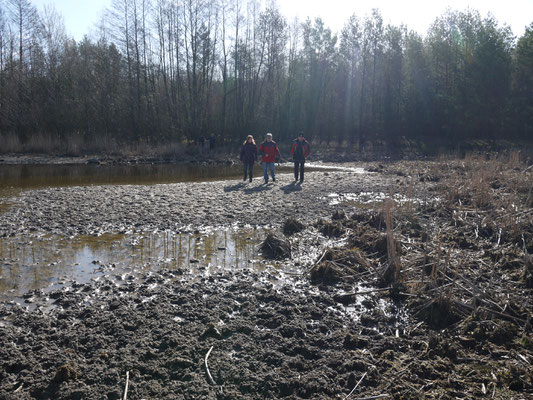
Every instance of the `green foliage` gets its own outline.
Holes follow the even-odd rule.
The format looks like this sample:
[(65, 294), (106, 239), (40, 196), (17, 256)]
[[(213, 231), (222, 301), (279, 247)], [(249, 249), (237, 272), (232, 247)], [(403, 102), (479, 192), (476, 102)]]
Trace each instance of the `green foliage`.
[(524, 139), (531, 139), (533, 132), (533, 23), (526, 28), (526, 32), (518, 41), (515, 52), (515, 69), (513, 86), (514, 120), (517, 130), (521, 134)]

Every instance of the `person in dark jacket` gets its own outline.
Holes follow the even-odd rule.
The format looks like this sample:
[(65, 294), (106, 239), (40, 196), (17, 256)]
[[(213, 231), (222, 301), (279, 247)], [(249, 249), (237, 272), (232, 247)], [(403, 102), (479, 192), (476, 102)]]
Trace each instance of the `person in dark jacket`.
[(305, 161), (309, 154), (310, 150), (310, 145), (304, 137), (302, 131), (298, 135), (297, 139), (294, 140), (290, 152), (293, 157), (294, 165), (294, 173), (295, 181), (298, 181), (298, 177), (301, 184), (303, 183), (304, 177), (304, 167)]
[(204, 136), (200, 136), (199, 141), (200, 150), (200, 154), (204, 154), (205, 148), (205, 138)]
[(257, 159), (257, 147), (252, 135), (248, 135), (246, 139), (241, 148), (240, 155), (240, 159), (243, 163), (244, 167), (244, 181), (246, 181), (249, 173), (249, 182), (252, 182), (253, 174), (253, 166)]
[(265, 184), (267, 184), (269, 179), (268, 172), (269, 168), (271, 176), (274, 182), (276, 181), (275, 174), (275, 170), (274, 165), (276, 160), (279, 156), (279, 150), (277, 145), (272, 139), (272, 133), (267, 133), (266, 136), (265, 141), (260, 144), (259, 148), (259, 152), (262, 156), (262, 160)]

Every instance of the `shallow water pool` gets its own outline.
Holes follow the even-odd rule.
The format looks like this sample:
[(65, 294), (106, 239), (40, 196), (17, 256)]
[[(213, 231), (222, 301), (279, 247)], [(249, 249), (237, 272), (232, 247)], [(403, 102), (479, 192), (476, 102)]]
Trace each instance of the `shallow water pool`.
[(225, 270), (235, 271), (244, 268), (261, 270), (277, 263), (262, 259), (259, 249), (261, 242), (267, 235), (267, 231), (263, 229), (245, 228), (236, 229), (228, 228), (211, 230), (200, 233), (182, 233), (160, 232), (141, 234), (106, 234), (99, 236), (77, 236), (70, 238), (54, 235), (44, 235), (32, 237), (14, 237), (0, 238), (0, 296), (11, 298), (18, 297), (31, 290), (52, 289), (73, 282), (85, 283), (101, 274), (110, 274), (120, 276), (124, 271), (141, 270), (151, 270), (163, 268), (175, 270), (180, 269), (184, 274), (199, 275)]
[[(193, 164), (105, 164), (101, 165), (87, 164), (14, 164), (10, 165), (0, 164), (0, 198), (9, 191), (37, 188), (51, 187), (98, 185), (116, 185), (137, 184), (141, 185), (165, 183), (213, 181), (239, 178), (243, 172), (242, 165), (238, 164)], [(349, 168), (324, 165), (319, 163), (307, 163), (305, 171), (350, 171), (358, 173), (364, 173), (363, 168)], [(276, 165), (276, 171), (280, 173), (293, 172), (293, 166), (290, 162)], [(262, 167), (259, 163), (254, 166), (254, 177), (262, 178)]]

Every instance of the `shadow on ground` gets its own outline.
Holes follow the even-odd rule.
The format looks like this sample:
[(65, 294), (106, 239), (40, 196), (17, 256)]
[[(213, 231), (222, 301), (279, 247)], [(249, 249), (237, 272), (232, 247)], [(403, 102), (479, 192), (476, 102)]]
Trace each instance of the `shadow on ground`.
[(286, 194), (288, 194), (294, 192), (301, 191), (302, 189), (302, 187), (300, 183), (298, 182), (293, 182), (289, 184), (281, 187), (279, 188)]
[(230, 192), (237, 191), (247, 186), (246, 185), (244, 182), (240, 182), (234, 185), (229, 185), (224, 187), (224, 192)]
[(242, 191), (246, 194), (250, 194), (263, 192), (270, 191), (272, 188), (273, 187), (266, 184), (261, 184), (261, 185), (250, 187), (247, 188)]

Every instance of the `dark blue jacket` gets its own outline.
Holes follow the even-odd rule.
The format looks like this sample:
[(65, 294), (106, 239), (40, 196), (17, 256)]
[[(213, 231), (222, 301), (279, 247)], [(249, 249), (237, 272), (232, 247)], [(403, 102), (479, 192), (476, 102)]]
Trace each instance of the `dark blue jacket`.
[(254, 163), (257, 159), (257, 148), (256, 144), (251, 143), (247, 142), (241, 148), (240, 156), (240, 160), (248, 164)]

